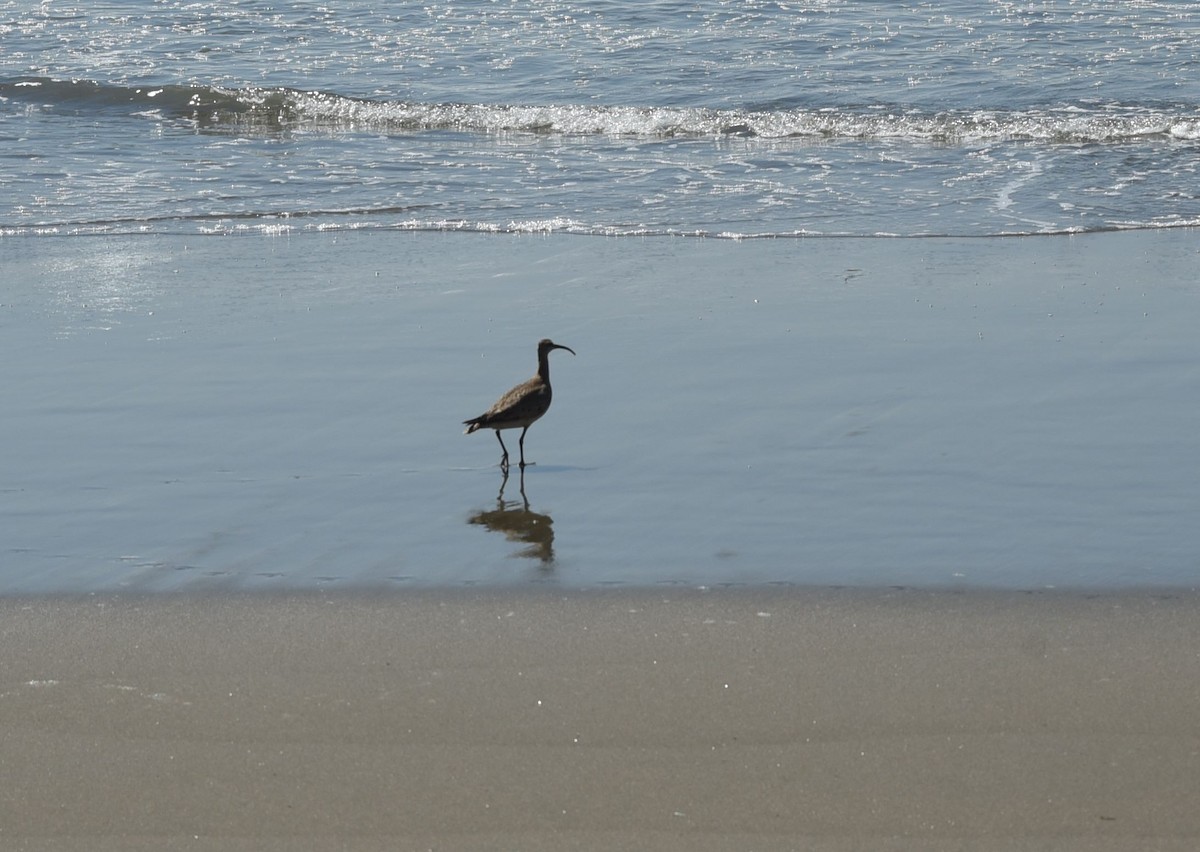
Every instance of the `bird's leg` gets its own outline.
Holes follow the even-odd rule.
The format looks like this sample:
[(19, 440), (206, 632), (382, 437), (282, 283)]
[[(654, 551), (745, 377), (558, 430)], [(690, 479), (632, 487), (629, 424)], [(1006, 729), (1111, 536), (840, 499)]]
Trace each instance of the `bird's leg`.
[(507, 473), (509, 466), (509, 456), (507, 450), (501, 437), (500, 430), (496, 429), (495, 433), (502, 448), (503, 455), (500, 464), (500, 466), (505, 473)]
[(524, 459), (523, 448), (523, 442), (527, 431), (529, 427), (525, 426), (522, 431), (519, 441), (520, 453), (520, 467), (522, 470), (526, 467), (526, 463)]

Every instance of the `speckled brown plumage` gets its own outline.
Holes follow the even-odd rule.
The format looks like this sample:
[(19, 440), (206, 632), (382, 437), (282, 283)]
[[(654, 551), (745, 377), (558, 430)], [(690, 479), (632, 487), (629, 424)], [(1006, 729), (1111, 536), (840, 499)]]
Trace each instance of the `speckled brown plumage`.
[(503, 429), (523, 428), (519, 443), (520, 449), (520, 468), (526, 467), (523, 451), (523, 441), (529, 426), (545, 414), (549, 408), (552, 400), (548, 358), (549, 352), (555, 349), (564, 349), (574, 355), (574, 351), (568, 347), (556, 344), (546, 338), (538, 343), (538, 370), (535, 376), (511, 389), (483, 414), (463, 422), (467, 426), (466, 435), (485, 428), (494, 429), (503, 453), (500, 465), (505, 470), (509, 468), (508, 453), (500, 434)]

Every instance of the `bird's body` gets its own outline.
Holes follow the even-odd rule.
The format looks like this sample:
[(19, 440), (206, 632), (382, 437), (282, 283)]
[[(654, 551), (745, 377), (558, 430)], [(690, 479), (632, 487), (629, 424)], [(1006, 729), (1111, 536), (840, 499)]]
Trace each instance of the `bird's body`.
[(522, 428), (520, 440), (520, 468), (526, 467), (523, 452), (523, 441), (528, 428), (548, 411), (552, 400), (552, 390), (550, 382), (548, 356), (553, 349), (563, 349), (575, 354), (569, 347), (559, 345), (546, 338), (538, 343), (538, 371), (535, 376), (511, 389), (482, 415), (465, 421), (467, 435), (483, 428), (494, 429), (503, 451), (501, 467), (508, 470), (508, 453), (500, 434), (500, 430)]

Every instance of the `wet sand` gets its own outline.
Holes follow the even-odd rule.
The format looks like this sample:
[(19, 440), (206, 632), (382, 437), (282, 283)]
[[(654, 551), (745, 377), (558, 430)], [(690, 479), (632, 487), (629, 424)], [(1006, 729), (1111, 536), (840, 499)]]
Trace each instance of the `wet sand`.
[[(1012, 239), (618, 240), (409, 233), (309, 234), (276, 240), (169, 237), (0, 239), (7, 288), (0, 303), (1, 446), (12, 447), (0, 475), (0, 594), (21, 594), (448, 587), (763, 584), (1005, 588), (1176, 588), (1197, 584), (1200, 387), (1196, 234), (1180, 231)], [(535, 341), (544, 336), (574, 348), (553, 357), (554, 408), (529, 431), (525, 498), (540, 520), (533, 541), (513, 533), (526, 516), (515, 476), (501, 500), (498, 445), (490, 432), (464, 436), (462, 424), (536, 369)]]
[(750, 591), (426, 592), (380, 594), (9, 598), (2, 601), (0, 848), (9, 849), (519, 849), (523, 850), (1032, 849), (1077, 850), (1196, 849), (1200, 832), (1200, 596), (1159, 591), (1112, 594), (763, 589)]

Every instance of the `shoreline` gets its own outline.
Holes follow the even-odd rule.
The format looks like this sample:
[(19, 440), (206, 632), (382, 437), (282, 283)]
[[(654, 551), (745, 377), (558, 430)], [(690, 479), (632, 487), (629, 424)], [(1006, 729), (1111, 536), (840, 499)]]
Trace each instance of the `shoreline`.
[(0, 699), (6, 790), (0, 796), (0, 842), (18, 849), (256, 848), (657, 849), (993, 849), (1188, 849), (1200, 838), (1200, 717), (1200, 656), (1195, 652), (1200, 594), (1100, 594), (854, 590), (607, 590), (571, 593), (518, 591), (438, 590), (392, 595), (324, 594), (0, 599), (6, 644)]
[(1179, 600), (1200, 599), (1200, 585), (1088, 585), (1027, 587), (975, 585), (809, 584), (787, 581), (738, 581), (710, 583), (675, 582), (566, 585), (547, 581), (537, 582), (396, 585), (365, 582), (346, 585), (266, 587), (209, 586), (151, 589), (137, 586), (76, 591), (0, 592), (0, 606), (115, 605), (141, 606), (266, 604), (273, 605), (288, 601), (386, 605), (393, 603), (499, 601), (597, 600), (669, 598), (684, 596), (741, 598), (749, 600), (765, 597), (792, 601), (835, 599), (860, 600), (905, 600), (972, 598), (997, 601), (1043, 599), (1049, 601), (1142, 599)]

